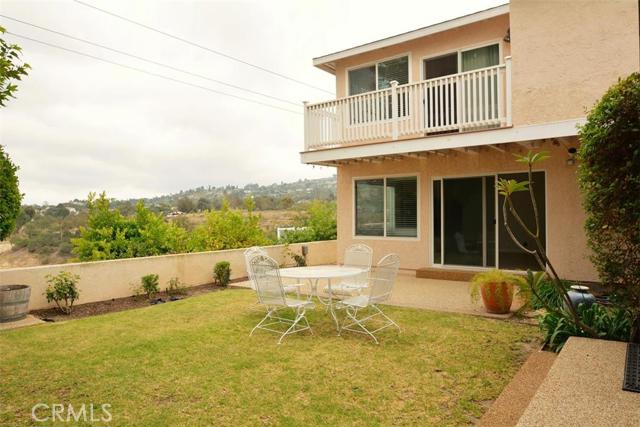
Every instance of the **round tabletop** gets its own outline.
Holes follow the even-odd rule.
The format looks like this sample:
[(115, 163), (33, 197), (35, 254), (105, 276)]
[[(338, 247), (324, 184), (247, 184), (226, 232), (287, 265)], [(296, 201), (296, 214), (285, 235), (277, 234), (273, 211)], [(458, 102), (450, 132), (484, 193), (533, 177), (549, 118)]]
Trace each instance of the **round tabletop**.
[(320, 266), (294, 267), (290, 268), (284, 268), (280, 269), (280, 276), (285, 278), (306, 279), (328, 279), (350, 277), (355, 276), (362, 273), (365, 270), (360, 268), (334, 265), (322, 265)]

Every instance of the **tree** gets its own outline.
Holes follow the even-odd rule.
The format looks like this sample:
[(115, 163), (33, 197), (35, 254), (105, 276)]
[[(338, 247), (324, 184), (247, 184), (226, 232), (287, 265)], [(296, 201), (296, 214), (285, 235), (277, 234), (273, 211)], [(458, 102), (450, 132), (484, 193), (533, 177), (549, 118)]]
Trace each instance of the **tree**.
[(195, 204), (192, 199), (191, 199), (187, 197), (183, 197), (178, 200), (177, 205), (177, 209), (182, 212), (191, 212), (195, 210)]
[[(15, 98), (15, 93), (17, 90), (16, 80), (21, 81), (23, 76), (27, 76), (30, 65), (21, 61), (21, 47), (15, 44), (10, 44), (5, 41), (3, 37), (0, 37), (0, 107), (6, 106), (6, 102), (11, 98)], [(0, 25), (0, 35), (7, 31)]]
[(589, 245), (593, 253), (591, 259), (599, 273), (600, 278), (612, 293), (615, 303), (631, 311), (634, 319), (631, 337), (632, 342), (640, 343), (640, 73), (635, 72), (609, 89), (588, 115), (586, 124), (580, 128), (580, 137), (578, 179), (584, 198), (583, 203), (587, 216), (585, 227)]
[(232, 249), (265, 245), (269, 242), (259, 224), (260, 216), (253, 214), (254, 204), (252, 199), (245, 199), (246, 216), (241, 210), (231, 209), (228, 201), (224, 200), (220, 210), (207, 212), (205, 224), (201, 225), (194, 229), (190, 246), (197, 251)]
[(17, 173), (18, 167), (13, 163), (8, 155), (4, 150), (4, 146), (0, 145), (0, 242), (8, 237), (15, 228), (16, 224), (16, 220), (20, 212), (21, 203), (23, 196), (19, 190)]
[(175, 224), (166, 222), (163, 217), (153, 212), (140, 201), (136, 206), (136, 214), (132, 217), (125, 217), (118, 210), (110, 208), (110, 202), (103, 192), (97, 199), (94, 193), (89, 195), (87, 204), (89, 211), (87, 226), (80, 229), (80, 237), (72, 239), (73, 252), (80, 261), (88, 261), (150, 256), (191, 251), (188, 242), (187, 231)]
[(204, 197), (200, 197), (197, 202), (197, 210), (199, 211), (203, 211), (208, 210), (211, 208), (211, 204), (210, 200)]
[(288, 243), (292, 243), (327, 240), (333, 240), (337, 238), (336, 206), (335, 202), (327, 202), (316, 200), (308, 204), (307, 211), (296, 220), (296, 227), (301, 229), (289, 232), (284, 236), (284, 241)]
[[(540, 267), (541, 271), (535, 274), (528, 272), (528, 281), (531, 292), (537, 300), (544, 301), (537, 293), (536, 285), (542, 278), (544, 272), (548, 274), (557, 293), (561, 297), (565, 307), (569, 314), (567, 320), (588, 334), (591, 338), (598, 338), (598, 332), (584, 323), (570, 299), (560, 277), (548, 257), (545, 247), (541, 239), (541, 231), (539, 215), (534, 189), (533, 166), (551, 157), (544, 151), (534, 153), (530, 151), (525, 156), (515, 155), (517, 162), (527, 164), (528, 180), (519, 182), (512, 179), (499, 179), (496, 185), (500, 195), (504, 196), (502, 207), (504, 227), (512, 240), (522, 251), (533, 256)], [(517, 192), (528, 192), (530, 196), (531, 206), (535, 221), (533, 227), (525, 223), (521, 215), (515, 208), (512, 197)], [(535, 242), (535, 246), (531, 248), (525, 247), (515, 235), (512, 222), (514, 222), (525, 234)], [(561, 317), (565, 317), (563, 313), (548, 305), (544, 305), (548, 311)]]

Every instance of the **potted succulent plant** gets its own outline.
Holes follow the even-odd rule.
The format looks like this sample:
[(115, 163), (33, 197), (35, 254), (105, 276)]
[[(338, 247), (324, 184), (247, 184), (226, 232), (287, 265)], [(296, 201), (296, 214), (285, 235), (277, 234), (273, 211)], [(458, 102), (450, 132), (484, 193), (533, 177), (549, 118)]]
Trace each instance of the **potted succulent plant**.
[(486, 310), (490, 313), (499, 314), (504, 314), (510, 311), (515, 293), (526, 298), (528, 289), (524, 278), (517, 275), (508, 273), (495, 269), (477, 274), (472, 278), (470, 291), (472, 299), (476, 302), (481, 295)]

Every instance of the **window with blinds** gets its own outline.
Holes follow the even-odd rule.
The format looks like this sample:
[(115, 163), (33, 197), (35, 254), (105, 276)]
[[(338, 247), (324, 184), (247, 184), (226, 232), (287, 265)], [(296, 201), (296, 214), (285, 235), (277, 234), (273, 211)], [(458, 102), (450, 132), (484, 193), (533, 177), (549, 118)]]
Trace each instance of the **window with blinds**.
[(374, 65), (353, 70), (350, 70), (348, 74), (349, 78), (349, 95), (355, 95), (376, 90), (376, 72), (375, 65)]
[(391, 81), (396, 80), (400, 85), (409, 83), (408, 55), (403, 57), (396, 58), (364, 67), (351, 70), (348, 71), (348, 83), (350, 96), (377, 90), (389, 88)]
[(386, 181), (386, 235), (397, 237), (417, 237), (417, 181), (415, 177), (408, 178), (388, 178)]
[(355, 234), (362, 236), (384, 236), (384, 179), (368, 179), (366, 180), (359, 180), (355, 182), (355, 209), (356, 215)]
[(378, 76), (377, 81), (377, 90), (384, 89), (391, 87), (391, 81), (397, 81), (399, 85), (406, 84), (408, 83), (408, 56), (398, 58), (383, 62), (377, 63), (377, 72)]
[(361, 236), (413, 237), (417, 237), (417, 219), (418, 215), (417, 196), (417, 177), (397, 177), (392, 178), (383, 178), (360, 180), (355, 180), (355, 234)]

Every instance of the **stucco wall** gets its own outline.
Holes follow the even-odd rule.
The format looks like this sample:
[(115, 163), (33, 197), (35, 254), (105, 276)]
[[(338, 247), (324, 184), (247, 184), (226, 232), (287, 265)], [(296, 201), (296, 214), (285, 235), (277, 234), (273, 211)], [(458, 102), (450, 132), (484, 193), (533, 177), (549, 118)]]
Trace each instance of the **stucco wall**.
[[(525, 172), (520, 164), (515, 162), (512, 153), (500, 153), (485, 147), (477, 155), (461, 153), (445, 157), (431, 156), (425, 159), (406, 158), (400, 162), (391, 160), (380, 163), (362, 163), (340, 166), (338, 170), (338, 259), (341, 260), (346, 246), (358, 242), (364, 243), (373, 247), (375, 261), (391, 251), (400, 254), (402, 268), (415, 269), (428, 266), (431, 258), (430, 236), (431, 232), (431, 181), (433, 177), (468, 176), (498, 172)], [(554, 265), (565, 278), (579, 280), (597, 280), (597, 275), (587, 257), (586, 237), (583, 231), (584, 213), (581, 206), (581, 199), (576, 179), (576, 166), (566, 165), (567, 154), (566, 147), (545, 143), (543, 147), (552, 152), (552, 158), (546, 161), (540, 169), (546, 171), (547, 211), (547, 247), (549, 255)], [(374, 177), (394, 174), (419, 175), (419, 234), (417, 239), (364, 237), (353, 237), (353, 179), (359, 177)], [(573, 140), (570, 145), (577, 146), (577, 141)], [(524, 148), (510, 150), (524, 152)]]
[[(195, 286), (213, 282), (213, 266), (220, 261), (227, 261), (231, 263), (232, 279), (247, 277), (243, 253), (245, 249), (229, 250), (171, 255), (106, 261), (52, 265), (24, 268), (0, 269), (0, 285), (11, 284), (26, 284), (32, 286), (30, 304), (30, 310), (54, 306), (47, 303), (43, 294), (47, 286), (46, 274), (56, 274), (62, 270), (71, 272), (80, 276), (79, 288), (80, 292), (79, 304), (129, 296), (132, 295), (132, 285), (138, 286), (143, 275), (155, 273), (160, 275), (160, 285), (163, 290), (171, 277), (178, 277), (185, 286)], [(308, 260), (309, 265), (330, 264), (336, 263), (336, 241), (324, 241), (305, 243), (309, 247)], [(284, 258), (284, 245), (265, 247), (268, 254), (280, 263), (291, 264), (292, 260)], [(300, 254), (302, 244), (292, 244), (289, 249)]]
[(385, 48), (346, 58), (336, 63), (336, 93), (338, 98), (346, 96), (346, 72), (348, 68), (364, 65), (387, 58), (396, 56), (406, 53), (410, 53), (410, 69), (409, 82), (423, 81), (423, 75), (421, 69), (424, 57), (431, 57), (452, 52), (456, 50), (470, 48), (488, 44), (499, 41), (502, 55), (501, 63), (505, 62), (503, 57), (510, 55), (510, 45), (502, 40), (509, 27), (509, 20), (508, 15), (503, 15), (491, 19), (425, 37)]
[(638, 70), (640, 66), (638, 8), (638, 0), (512, 0), (510, 4), (511, 44), (513, 63), (513, 125), (520, 125), (584, 117), (586, 112), (617, 79)]

